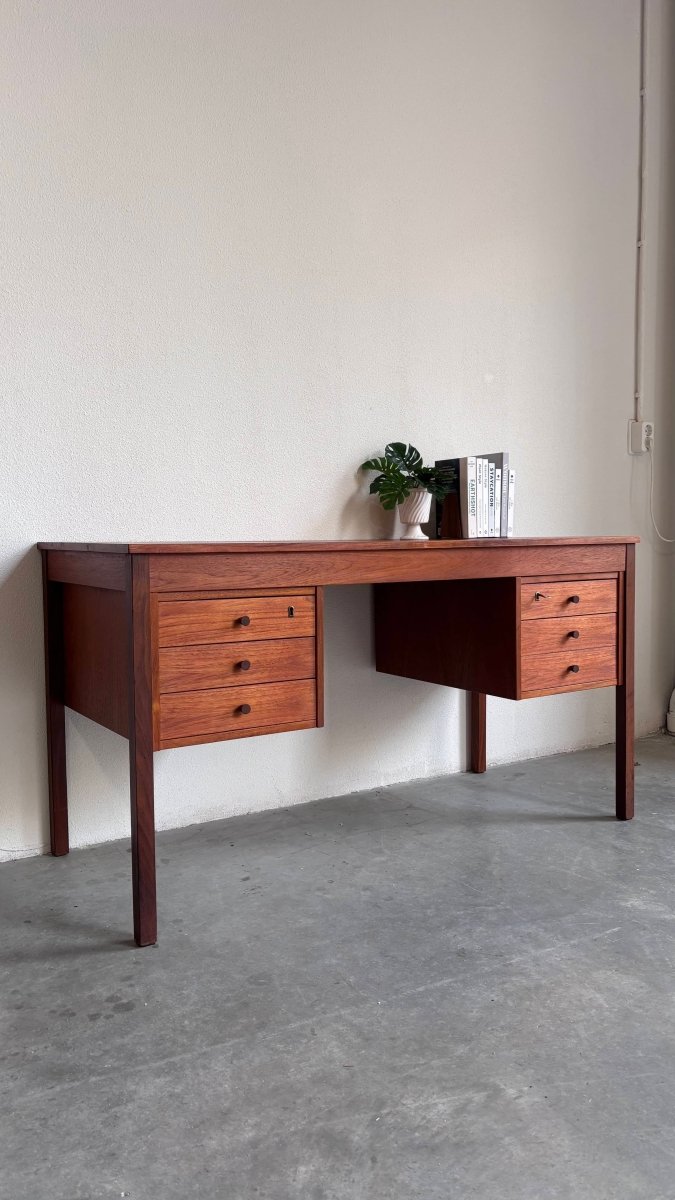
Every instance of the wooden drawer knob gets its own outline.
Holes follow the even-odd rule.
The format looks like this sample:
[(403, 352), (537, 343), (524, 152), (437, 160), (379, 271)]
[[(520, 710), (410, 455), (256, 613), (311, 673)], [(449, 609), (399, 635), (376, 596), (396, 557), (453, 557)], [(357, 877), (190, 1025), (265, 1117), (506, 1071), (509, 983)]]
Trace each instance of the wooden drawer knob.
[(579, 665), (574, 664), (574, 665), (569, 666), (568, 670), (573, 673), (578, 673), (580, 669)]
[(238, 710), (241, 714), (248, 715), (251, 711), (251, 705), (244, 703), (239, 706)]
[(250, 623), (250, 618), (247, 614), (238, 618), (238, 623), (243, 626), (248, 626)]
[(245, 671), (250, 669), (251, 664), (249, 660), (244, 659), (239, 662), (238, 666), (240, 670)]
[(577, 595), (572, 595), (569, 599), (570, 604), (571, 603), (576, 604), (580, 602), (580, 597)]
[(569, 632), (568, 636), (572, 638), (577, 639), (579, 638), (580, 634), (579, 630), (573, 630)]

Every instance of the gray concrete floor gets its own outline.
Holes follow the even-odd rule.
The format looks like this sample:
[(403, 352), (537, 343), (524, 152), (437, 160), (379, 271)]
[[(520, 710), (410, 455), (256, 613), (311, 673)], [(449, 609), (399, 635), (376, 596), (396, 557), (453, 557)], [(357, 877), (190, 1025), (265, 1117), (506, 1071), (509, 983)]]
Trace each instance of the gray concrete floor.
[(140, 952), (130, 944), (130, 859), (123, 842), (75, 852), (66, 859), (33, 859), (0, 867), (2, 898), (2, 1115), (0, 1194), (10, 1200), (83, 1200), (127, 1196), (135, 1200), (526, 1200), (664, 1200), (675, 1196), (675, 739), (656, 736), (637, 746), (637, 818), (631, 825), (614, 822), (611, 747), (495, 769), (483, 777), (453, 776), (162, 834), (158, 838), (160, 945)]

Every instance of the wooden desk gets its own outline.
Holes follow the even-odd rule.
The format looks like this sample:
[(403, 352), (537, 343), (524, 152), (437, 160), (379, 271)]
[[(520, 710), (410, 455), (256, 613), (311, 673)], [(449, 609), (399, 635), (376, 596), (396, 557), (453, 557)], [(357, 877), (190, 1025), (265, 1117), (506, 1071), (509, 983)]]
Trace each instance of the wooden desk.
[(138, 946), (156, 943), (156, 918), (153, 750), (314, 727), (323, 725), (323, 588), (343, 584), (375, 584), (376, 668), (381, 671), (464, 689), (470, 693), (472, 771), (486, 770), (486, 693), (516, 699), (608, 686), (616, 687), (616, 816), (625, 821), (633, 816), (633, 699), (635, 538), (483, 539), (477, 541), (153, 544), (40, 544), (43, 562), (51, 853), (68, 853), (65, 705), (129, 739), (134, 930)]

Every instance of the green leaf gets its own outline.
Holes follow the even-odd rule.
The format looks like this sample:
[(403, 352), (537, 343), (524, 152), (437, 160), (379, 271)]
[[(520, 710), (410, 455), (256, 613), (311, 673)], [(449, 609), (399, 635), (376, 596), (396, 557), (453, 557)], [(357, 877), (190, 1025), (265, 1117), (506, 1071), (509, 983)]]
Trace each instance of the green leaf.
[(420, 467), (416, 473), (419, 484), (437, 499), (443, 499), (456, 485), (455, 474), (442, 468), (430, 467)]
[(371, 486), (371, 491), (378, 493), (383, 509), (392, 510), (406, 499), (412, 489), (412, 483), (398, 472), (379, 475)]
[(422, 466), (422, 457), (417, 448), (411, 445), (400, 442), (392, 442), (385, 447), (385, 456), (393, 462), (400, 468), (409, 472), (414, 472), (417, 468)]
[(427, 487), (427, 491), (437, 500), (442, 501), (448, 494), (451, 489), (441, 483), (430, 483)]

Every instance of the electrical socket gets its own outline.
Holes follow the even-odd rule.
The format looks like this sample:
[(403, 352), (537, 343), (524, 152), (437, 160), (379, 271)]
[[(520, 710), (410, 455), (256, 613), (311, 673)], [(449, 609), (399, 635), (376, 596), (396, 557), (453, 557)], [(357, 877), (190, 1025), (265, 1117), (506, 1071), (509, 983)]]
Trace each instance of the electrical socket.
[(654, 441), (654, 423), (651, 421), (642, 421), (630, 420), (628, 424), (628, 453), (632, 455), (637, 455), (646, 453), (653, 447)]

